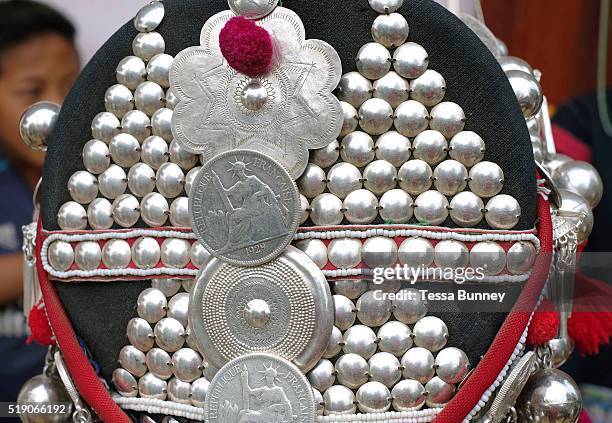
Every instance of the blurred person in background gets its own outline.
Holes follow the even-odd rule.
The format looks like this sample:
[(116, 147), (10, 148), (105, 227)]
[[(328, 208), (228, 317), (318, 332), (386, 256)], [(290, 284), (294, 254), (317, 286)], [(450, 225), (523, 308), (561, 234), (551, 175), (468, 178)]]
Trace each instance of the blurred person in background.
[(23, 383), (42, 370), (46, 348), (26, 344), (26, 325), (19, 304), (22, 293), (22, 276), (23, 256), (21, 251), (22, 239), (21, 226), (31, 221), (33, 210), (32, 197), (34, 189), (42, 174), (44, 153), (33, 151), (21, 141), (18, 126), (21, 115), (31, 104), (45, 100), (61, 104), (79, 73), (80, 63), (74, 43), (75, 29), (65, 17), (50, 7), (28, 0), (10, 0), (0, 2), (0, 359), (0, 402), (15, 401), (19, 390)]

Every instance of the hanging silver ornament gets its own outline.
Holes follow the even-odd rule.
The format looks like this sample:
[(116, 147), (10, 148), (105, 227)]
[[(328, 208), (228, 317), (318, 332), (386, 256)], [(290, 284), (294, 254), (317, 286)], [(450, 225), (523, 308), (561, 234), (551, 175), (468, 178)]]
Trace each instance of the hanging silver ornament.
[(39, 102), (29, 107), (23, 114), (19, 123), (19, 131), (21, 138), (26, 145), (32, 149), (38, 151), (46, 151), (47, 146), (46, 141), (56, 122), (60, 111), (60, 106), (51, 102)]

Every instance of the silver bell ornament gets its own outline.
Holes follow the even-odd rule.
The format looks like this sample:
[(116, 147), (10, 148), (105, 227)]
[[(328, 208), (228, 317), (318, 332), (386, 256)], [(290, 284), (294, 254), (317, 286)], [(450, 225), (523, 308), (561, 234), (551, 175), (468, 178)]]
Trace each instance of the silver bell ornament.
[(552, 173), (553, 180), (560, 189), (565, 189), (577, 193), (586, 199), (591, 208), (595, 208), (599, 203), (603, 194), (603, 185), (601, 177), (595, 168), (587, 162), (573, 160), (564, 163), (557, 167)]
[(60, 110), (60, 106), (55, 103), (43, 101), (34, 104), (27, 109), (22, 116), (19, 125), (19, 129), (20, 135), (23, 141), (27, 146), (36, 151), (46, 151), (47, 146), (46, 142), (48, 137), (56, 123)]
[(530, 118), (534, 116), (540, 111), (543, 101), (543, 96), (542, 89), (539, 83), (533, 75), (517, 70), (512, 70), (505, 72), (516, 96), (522, 111), (525, 118)]
[(582, 223), (578, 228), (578, 232), (577, 234), (579, 243), (586, 240), (589, 236), (593, 228), (594, 222), (594, 218), (593, 213), (585, 199), (580, 195), (568, 190), (560, 189), (559, 192), (559, 197), (561, 201), (560, 211), (579, 213), (583, 213), (585, 217), (582, 222)]
[(531, 376), (516, 403), (516, 408), (519, 423), (575, 423), (579, 417), (582, 406), (582, 398), (578, 387), (571, 377), (558, 369), (547, 368), (539, 370)]
[(567, 337), (560, 337), (551, 340), (546, 343), (543, 347), (548, 355), (547, 358), (551, 367), (558, 368), (562, 366), (571, 356), (574, 350), (575, 344), (571, 338)]
[[(64, 404), (71, 406), (71, 400), (60, 378), (47, 372), (34, 377), (24, 384), (19, 393), (17, 400), (19, 404), (37, 405)], [(28, 413), (19, 415), (23, 423), (62, 423), (72, 421), (71, 417), (71, 413), (59, 414), (43, 414)]]

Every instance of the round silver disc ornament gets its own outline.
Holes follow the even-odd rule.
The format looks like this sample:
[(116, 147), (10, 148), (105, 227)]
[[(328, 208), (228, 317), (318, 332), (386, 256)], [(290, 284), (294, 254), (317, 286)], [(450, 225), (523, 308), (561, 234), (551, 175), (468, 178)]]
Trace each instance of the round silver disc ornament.
[(352, 353), (342, 355), (335, 361), (335, 371), (339, 384), (351, 389), (357, 389), (368, 381), (368, 370), (369, 372), (368, 362), (362, 356)]
[(362, 46), (357, 55), (356, 62), (357, 68), (361, 75), (371, 80), (381, 79), (390, 70), (392, 62), (391, 54), (387, 48), (381, 44), (375, 42), (371, 42)]
[(333, 365), (330, 361), (326, 359), (321, 359), (317, 364), (308, 374), (307, 377), (312, 387), (322, 392), (326, 391), (330, 387), (334, 384), (336, 377), (336, 373)]
[(148, 61), (156, 55), (164, 53), (166, 45), (165, 46), (165, 41), (162, 35), (156, 32), (150, 32), (146, 33), (141, 33), (137, 34), (132, 43), (132, 46), (134, 55), (140, 58), (144, 61)]
[(112, 138), (112, 139), (109, 145), (109, 152), (114, 163), (127, 169), (137, 163), (140, 159), (140, 152), (141, 150), (139, 141), (133, 136), (128, 134), (122, 133)]
[(402, 165), (398, 173), (398, 178), (400, 187), (411, 195), (418, 195), (430, 189), (433, 181), (433, 172), (430, 166), (425, 161), (416, 159), (417, 160), (410, 160)]
[(420, 347), (413, 347), (407, 351), (402, 358), (401, 363), (403, 370), (403, 376), (407, 379), (412, 379), (424, 384), (428, 382), (435, 374), (435, 360), (433, 354), (427, 349)]
[(476, 164), (469, 172), (469, 187), (472, 192), (482, 198), (489, 198), (494, 196), (500, 192), (503, 188), (504, 182), (504, 173), (500, 166), (493, 162), (485, 161)]
[(343, 206), (343, 202), (339, 198), (332, 194), (324, 192), (311, 201), (310, 209), (311, 207), (310, 216), (313, 222), (317, 226), (321, 226), (336, 225), (341, 223), (344, 217), (342, 210)]
[(390, 190), (395, 188), (397, 184), (397, 170), (392, 164), (384, 160), (376, 160), (369, 164), (363, 171), (364, 187), (369, 191), (379, 196)]
[(165, 141), (170, 142), (173, 140), (172, 128), (171, 123), (173, 115), (173, 111), (168, 108), (160, 108), (155, 112), (151, 118), (151, 127), (153, 135), (158, 136), (164, 139)]
[(360, 189), (349, 194), (344, 201), (343, 204), (344, 215), (349, 222), (353, 224), (368, 224), (373, 222), (376, 218), (378, 214), (378, 200), (372, 192), (364, 189)]
[(535, 247), (532, 243), (524, 241), (515, 243), (508, 251), (506, 259), (507, 270), (512, 274), (523, 274), (528, 272), (532, 267), (535, 261), (537, 251)]
[(101, 263), (102, 253), (100, 245), (96, 242), (92, 241), (87, 241), (85, 242), (81, 242), (76, 245), (74, 252), (75, 257), (74, 258), (76, 265), (82, 270), (91, 271), (97, 269)]
[(57, 215), (57, 223), (62, 230), (81, 230), (86, 228), (88, 222), (86, 212), (83, 206), (73, 201), (70, 201), (63, 204), (60, 208)]
[(356, 108), (360, 107), (364, 102), (372, 97), (373, 87), (371, 82), (366, 78), (357, 72), (350, 72), (343, 75), (338, 86), (336, 94), (340, 100), (348, 103)]
[(112, 113), (119, 118), (121, 118), (128, 112), (134, 109), (134, 98), (132, 93), (129, 88), (119, 83), (108, 88), (104, 98), (106, 110)]
[(131, 193), (138, 197), (144, 197), (155, 189), (155, 173), (149, 165), (140, 162), (131, 167), (127, 175), (128, 183), (128, 187)]
[(362, 188), (362, 177), (361, 173), (357, 167), (350, 163), (343, 162), (335, 165), (328, 171), (327, 178), (327, 187), (331, 193), (344, 200), (351, 192), (358, 190)]
[(355, 395), (353, 391), (346, 387), (341, 385), (334, 385), (323, 394), (324, 410), (325, 415), (350, 414), (355, 414), (357, 409)]
[(443, 102), (435, 106), (431, 111), (431, 115), (430, 128), (438, 131), (444, 135), (449, 140), (464, 129), (466, 117), (464, 111), (458, 104), (451, 102)]
[(446, 344), (449, 337), (448, 329), (445, 323), (441, 319), (434, 316), (425, 316), (416, 323), (413, 329), (415, 345), (428, 349), (429, 351), (436, 352), (443, 348)]
[(320, 269), (324, 268), (328, 262), (327, 247), (324, 242), (318, 239), (306, 239), (297, 242), (295, 246), (305, 253)]
[(270, 352), (289, 360), (306, 372), (315, 365), (322, 356), (327, 346), (333, 328), (334, 306), (329, 286), (321, 270), (302, 251), (288, 245), (285, 252), (275, 260), (257, 267), (237, 267), (213, 258), (202, 271), (191, 293), (190, 306), (190, 325), (200, 351), (213, 366), (218, 368), (236, 357), (253, 352)]
[(134, 346), (130, 345), (122, 348), (119, 353), (119, 364), (125, 369), (135, 376), (142, 377), (147, 371), (147, 367), (145, 363), (145, 354)]
[(400, 9), (404, 2), (404, 0), (367, 0), (372, 8), (379, 13), (383, 14), (387, 14), (395, 12)]
[(119, 394), (125, 397), (134, 397), (138, 396), (138, 384), (135, 378), (126, 370), (122, 368), (118, 368), (113, 371), (112, 377), (112, 381), (114, 386), (117, 390)]
[(91, 173), (97, 175), (105, 171), (110, 165), (110, 155), (108, 147), (103, 141), (92, 139), (85, 144), (82, 155), (85, 168)]
[(298, 226), (300, 214), (300, 196), (295, 183), (286, 170), (277, 162), (264, 154), (248, 150), (235, 150), (218, 155), (205, 164), (198, 174), (191, 189), (189, 207), (193, 229), (203, 246), (214, 256), (237, 266), (253, 266), (268, 262), (278, 256), (292, 240)]
[(370, 135), (360, 131), (356, 131), (343, 138), (340, 147), (340, 154), (343, 161), (350, 163), (359, 168), (364, 167), (374, 159), (375, 155), (375, 145), (374, 141)]
[(394, 131), (390, 131), (380, 136), (376, 143), (376, 157), (380, 160), (385, 160), (398, 168), (410, 159), (411, 153), (411, 143), (409, 139), (400, 133)]
[[(231, 421), (238, 421), (238, 416), (248, 419), (243, 421), (259, 421), (263, 422), (284, 421), (298, 421), (302, 423), (314, 423), (316, 416), (316, 407), (312, 389), (308, 381), (298, 368), (291, 363), (279, 357), (269, 354), (249, 354), (236, 359), (221, 368), (210, 384), (205, 401), (205, 413), (206, 421), (210, 423), (225, 423)], [(249, 400), (254, 395), (264, 395), (266, 407), (262, 408)]]
[(411, 82), (411, 98), (423, 104), (428, 107), (432, 107), (441, 102), (446, 94), (446, 83), (444, 78), (438, 72), (431, 70), (427, 70), (419, 77)]
[[(340, 154), (339, 152), (340, 150), (338, 141), (334, 141), (327, 146), (321, 149), (311, 151), (311, 162), (315, 164), (324, 169), (328, 168), (332, 166), (336, 163), (338, 159)], [(356, 129), (358, 124), (355, 117), (354, 128), (352, 123), (350, 129), (349, 133)], [(352, 106), (347, 103), (342, 103), (356, 111), (354, 112), (354, 116), (357, 117), (357, 112)], [(347, 135), (345, 134), (340, 136)]]
[(601, 177), (596, 169), (590, 164), (586, 162), (572, 160), (558, 166), (552, 173), (552, 177), (558, 188), (574, 192), (585, 198), (592, 209), (597, 207), (603, 195), (603, 185)]
[(379, 340), (378, 347), (381, 351), (390, 353), (397, 357), (402, 357), (411, 346), (412, 348), (413, 342), (411, 337), (412, 333), (408, 325), (398, 321), (391, 321), (384, 324), (378, 331), (377, 336)]
[(402, 372), (400, 362), (395, 355), (387, 352), (378, 352), (371, 357), (368, 362), (370, 371), (369, 372), (370, 380), (382, 383), (384, 385), (388, 388), (391, 388), (400, 380)]
[(511, 229), (518, 224), (521, 214), (521, 207), (517, 200), (511, 196), (507, 195), (497, 195), (488, 201), (485, 207), (486, 211), (485, 218), (488, 224), (495, 229)]
[(506, 75), (513, 89), (522, 111), (525, 118), (529, 118), (535, 116), (541, 109), (543, 98), (542, 88), (536, 78), (531, 74), (515, 70), (506, 71)]
[(87, 212), (87, 218), (92, 229), (98, 230), (102, 230), (111, 228), (114, 222), (112, 214), (112, 206), (111, 202), (104, 198), (96, 198), (89, 206)]
[(141, 318), (133, 318), (128, 322), (127, 329), (127, 336), (130, 343), (141, 351), (146, 352), (153, 348), (154, 344), (154, 338), (153, 331), (149, 322)]
[(411, 42), (409, 42), (402, 45), (395, 50), (393, 58), (394, 59), (393, 64), (395, 71), (402, 76), (409, 79), (414, 79), (420, 77), (427, 70), (429, 63), (429, 56), (426, 50), (418, 44)]
[(372, 26), (372, 35), (375, 41), (389, 48), (394, 48), (403, 44), (406, 40), (409, 34), (409, 26), (407, 21), (404, 16), (398, 13), (392, 13), (387, 15), (383, 14), (376, 18)]
[[(428, 311), (428, 304), (419, 291), (415, 289), (408, 288), (408, 289), (401, 290), (393, 301), (393, 316), (400, 322), (412, 325), (424, 317), (425, 317)], [(428, 242), (427, 240), (415, 238), (411, 245), (418, 249), (422, 248), (417, 243), (420, 241)], [(424, 267), (429, 265), (425, 263), (430, 260), (429, 259), (422, 261)], [(429, 246), (432, 248), (431, 253), (432, 258), (431, 261), (433, 261), (433, 247)], [(419, 254), (418, 250), (414, 252)]]
[(413, 201), (410, 195), (402, 189), (393, 189), (383, 194), (379, 202), (379, 212), (380, 216), (386, 224), (398, 224), (407, 223), (411, 218), (413, 214), (413, 209), (412, 207)]
[(55, 270), (62, 271), (66, 271), (73, 265), (74, 259), (74, 252), (72, 247), (69, 243), (62, 241), (57, 240), (50, 244), (48, 252), (48, 257), (49, 263)]
[(465, 267), (469, 262), (469, 251), (466, 245), (462, 242), (454, 240), (442, 240), (435, 245), (435, 258), (434, 260), (436, 265), (441, 268), (452, 268)]
[(425, 386), (425, 388), (428, 393), (426, 403), (426, 405), (432, 408), (435, 407), (439, 407), (448, 402), (453, 396), (455, 392), (455, 386), (451, 384), (444, 382), (440, 377), (436, 376), (429, 381)]
[(133, 22), (136, 30), (140, 32), (147, 32), (154, 31), (161, 23), (165, 15), (165, 10), (163, 2), (159, 1), (152, 1), (152, 2), (142, 7), (135, 17)]
[(437, 376), (447, 383), (456, 384), (461, 382), (468, 372), (470, 366), (468, 357), (462, 350), (454, 347), (450, 347), (442, 350), (437, 354), (435, 363)]
[(279, 2), (278, 0), (228, 0), (229, 7), (236, 15), (243, 16), (248, 19), (257, 20), (269, 15), (277, 6)]
[(206, 395), (207, 395), (210, 386), (210, 382), (206, 379), (202, 377), (194, 381), (191, 385), (191, 393), (190, 400), (192, 405), (200, 408), (204, 408)]
[(310, 199), (314, 198), (325, 191), (326, 185), (326, 180), (325, 173), (322, 168), (313, 163), (309, 163), (301, 177), (297, 181), (297, 186), (299, 190), (299, 193)]
[(172, 360), (169, 353), (160, 348), (152, 348), (146, 355), (146, 363), (149, 371), (159, 379), (166, 380), (173, 376), (172, 367)]
[(380, 98), (372, 98), (363, 103), (359, 110), (359, 124), (362, 130), (371, 135), (380, 135), (388, 131), (393, 126), (393, 107), (387, 102)]
[(131, 90), (135, 90), (139, 84), (145, 81), (147, 76), (146, 67), (145, 63), (141, 58), (134, 56), (128, 56), (121, 60), (116, 70), (116, 77), (118, 82)]
[(468, 172), (464, 165), (457, 161), (453, 160), (445, 160), (438, 165), (434, 170), (433, 175), (434, 181), (434, 185), (437, 191), (449, 196), (454, 195), (463, 190), (467, 186), (468, 178)]
[(156, 170), (169, 160), (169, 150), (168, 145), (165, 140), (158, 136), (152, 136), (145, 139), (141, 148), (141, 158), (144, 163)]
[(391, 392), (391, 396), (393, 399), (392, 406), (397, 411), (412, 411), (420, 409), (424, 405), (426, 397), (426, 392), (424, 387), (419, 381), (407, 379), (408, 380), (403, 380), (394, 386)]
[(388, 299), (377, 297), (378, 295), (376, 291), (368, 291), (359, 298), (356, 304), (357, 313), (357, 317), (361, 323), (369, 327), (379, 327), (388, 321), (392, 313), (392, 302)]
[(464, 191), (453, 197), (450, 203), (450, 217), (456, 224), (462, 227), (472, 227), (481, 222), (484, 216), (484, 204), (481, 198), (469, 191)]
[(484, 159), (485, 144), (482, 138), (474, 132), (470, 131), (462, 131), (454, 136), (450, 142), (449, 147), (449, 154), (451, 158), (458, 161), (468, 168), (473, 166)]
[[(162, 87), (167, 89), (169, 86), (169, 74), (173, 61), (173, 57), (167, 54), (160, 54), (155, 56), (148, 62), (147, 67), (148, 80), (156, 83)], [(165, 101), (165, 95), (164, 98)]]
[(98, 193), (98, 182), (96, 177), (87, 171), (76, 171), (70, 178), (68, 182), (68, 190), (73, 200), (81, 204), (88, 204), (96, 198)]
[(121, 122), (121, 127), (123, 132), (131, 135), (137, 139), (141, 143), (151, 135), (151, 120), (145, 113), (139, 110), (133, 110), (126, 113)]
[(390, 408), (391, 400), (391, 396), (388, 388), (379, 382), (371, 381), (360, 387), (356, 394), (359, 410), (365, 413), (381, 413), (385, 412)]
[(487, 275), (499, 275), (506, 266), (506, 253), (502, 246), (496, 242), (490, 241), (485, 241), (474, 244), (470, 252), (470, 266), (475, 269), (479, 268), (484, 269), (484, 273)]
[(430, 165), (435, 165), (443, 161), (447, 157), (448, 144), (444, 136), (440, 132), (432, 130), (426, 130), (415, 137), (413, 144), (413, 152), (414, 158), (424, 161)]
[(437, 191), (430, 190), (421, 194), (416, 198), (414, 208), (414, 215), (421, 224), (437, 226), (444, 222), (447, 218), (449, 214), (448, 208), (450, 207), (447, 199), (443, 194)]

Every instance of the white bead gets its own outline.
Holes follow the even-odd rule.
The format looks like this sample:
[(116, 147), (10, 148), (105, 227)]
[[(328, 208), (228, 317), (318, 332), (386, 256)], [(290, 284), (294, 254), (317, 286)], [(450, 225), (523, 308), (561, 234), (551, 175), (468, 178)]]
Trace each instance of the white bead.
[(393, 126), (393, 109), (389, 103), (379, 98), (372, 98), (363, 103), (359, 110), (359, 124), (362, 130), (371, 135), (379, 135), (388, 131)]
[(384, 160), (376, 160), (368, 165), (363, 172), (364, 186), (367, 190), (377, 195), (381, 195), (390, 190), (396, 188), (397, 171), (392, 164)]
[(501, 273), (505, 267), (506, 263), (506, 254), (504, 249), (496, 242), (486, 241), (488, 242), (480, 242), (475, 244), (470, 251), (470, 265), (475, 269), (481, 268), (485, 275), (497, 275)]
[(310, 216), (313, 222), (317, 226), (324, 226), (337, 225), (341, 223), (343, 219), (343, 215), (342, 208), (343, 208), (342, 201), (337, 197), (332, 194), (327, 193), (323, 193), (314, 198), (311, 203), (311, 209)]
[(467, 266), (470, 257), (469, 252), (465, 244), (459, 241), (451, 240), (444, 240), (439, 242), (435, 247), (435, 262), (438, 267), (443, 268), (458, 268)]
[(386, 192), (381, 198), (379, 204), (379, 213), (381, 218), (388, 224), (398, 224), (407, 223), (413, 215), (413, 209), (412, 207), (413, 201), (409, 194), (400, 189), (394, 189)]
[(345, 162), (343, 163), (339, 163), (333, 166), (329, 171), (327, 175), (327, 187), (331, 193), (342, 199), (346, 198), (346, 196), (352, 192), (362, 188), (361, 173), (358, 168), (351, 164)]
[(501, 168), (495, 163), (487, 161), (484, 161), (477, 164), (470, 170), (469, 175), (470, 180), (469, 185), (470, 190), (477, 195), (484, 198), (489, 198), (494, 196), (502, 190), (504, 182), (504, 174)]
[(190, 253), (191, 245), (187, 240), (172, 238), (168, 238), (162, 243), (161, 252), (161, 258), (164, 265), (173, 268), (183, 268), (190, 262)]
[(432, 352), (436, 352), (443, 348), (446, 344), (449, 336), (446, 324), (440, 319), (434, 316), (426, 316), (419, 320), (415, 325), (413, 329), (415, 345), (427, 349)]
[(384, 297), (380, 298), (376, 291), (368, 291), (361, 296), (356, 303), (357, 313), (357, 317), (362, 324), (371, 327), (378, 327), (388, 321), (392, 313), (392, 304), (390, 300)]
[(456, 224), (462, 227), (473, 227), (480, 223), (484, 216), (483, 212), (484, 206), (482, 199), (471, 192), (467, 191), (464, 191), (453, 197), (450, 203), (451, 210), (450, 211), (450, 217)]
[(70, 201), (63, 204), (58, 211), (57, 220), (59, 227), (63, 230), (83, 230), (87, 225), (87, 215), (83, 206), (73, 201)]
[(436, 226), (442, 224), (447, 218), (449, 214), (449, 205), (448, 201), (444, 195), (436, 191), (426, 191), (418, 196), (415, 201), (415, 207), (414, 214), (418, 221), (423, 224)]
[(147, 65), (148, 80), (156, 83), (162, 87), (167, 89), (170, 85), (169, 80), (169, 74), (174, 58), (167, 54), (160, 54), (155, 56), (151, 59)]
[(357, 389), (368, 381), (368, 374), (369, 370), (368, 363), (364, 358), (359, 355), (352, 353), (340, 355), (335, 364), (335, 370), (337, 374), (338, 382), (344, 386), (351, 389)]
[[(311, 162), (324, 169), (326, 169), (334, 165), (337, 161), (340, 155), (340, 149), (338, 141), (334, 141), (325, 147), (321, 149), (311, 151)], [(353, 131), (358, 125), (357, 120), (355, 120), (355, 127), (349, 133)], [(342, 104), (352, 108), (347, 102)], [(356, 117), (356, 110), (355, 115)]]
[(91, 128), (92, 130), (92, 136), (94, 139), (98, 139), (108, 144), (112, 138), (120, 132), (120, 124), (119, 120), (116, 116), (111, 113), (107, 112), (102, 112), (95, 116), (92, 122)]
[(326, 186), (326, 182), (325, 172), (318, 166), (312, 163), (308, 163), (304, 172), (301, 177), (297, 181), (297, 185), (300, 193), (309, 198), (314, 198), (325, 191)]
[(432, 107), (441, 102), (446, 94), (446, 83), (443, 77), (438, 72), (431, 70), (427, 70), (420, 76), (411, 82), (411, 98), (423, 104), (428, 107)]
[(83, 162), (87, 170), (93, 174), (98, 175), (106, 170), (110, 165), (110, 153), (107, 145), (102, 141), (93, 139), (87, 142), (83, 149)]
[(350, 72), (344, 75), (343, 75), (338, 86), (338, 91), (337, 93), (339, 100), (346, 102), (357, 108), (361, 106), (366, 100), (372, 97), (373, 86), (371, 82), (357, 72)]
[(359, 168), (364, 167), (374, 159), (375, 155), (374, 142), (371, 136), (363, 132), (356, 131), (343, 138), (340, 148), (340, 154), (344, 162), (347, 162), (352, 164)]
[(128, 168), (137, 163), (140, 159), (140, 144), (136, 138), (128, 134), (122, 133), (124, 134), (119, 134), (112, 139), (109, 146), (109, 151), (114, 163), (122, 167)]
[(102, 260), (105, 266), (109, 269), (126, 269), (131, 261), (131, 250), (130, 246), (126, 241), (117, 239), (112, 239), (106, 242), (102, 250)]
[(116, 84), (108, 88), (105, 94), (104, 100), (105, 102), (105, 107), (108, 112), (112, 113), (119, 118), (121, 118), (128, 112), (134, 108), (134, 98), (130, 89), (125, 86), (120, 84)]
[(146, 66), (144, 62), (141, 58), (134, 56), (128, 56), (121, 60), (117, 67), (116, 76), (118, 82), (131, 90), (135, 90), (139, 84), (145, 81), (146, 75)]
[(382, 15), (376, 18), (372, 26), (372, 36), (375, 41), (389, 48), (394, 48), (403, 44), (409, 36), (409, 25), (405, 18), (400, 13), (392, 13), (387, 15)]
[(97, 269), (101, 262), (102, 255), (101, 248), (98, 242), (92, 241), (81, 242), (76, 245), (74, 257), (75, 262), (80, 270), (91, 271)]
[(132, 43), (133, 51), (135, 56), (140, 57), (143, 61), (148, 61), (156, 55), (164, 53), (165, 49), (165, 42), (163, 37), (158, 32), (149, 32), (147, 33), (141, 33), (137, 34)]
[(434, 107), (431, 112), (430, 128), (440, 132), (449, 140), (463, 130), (466, 118), (463, 109), (458, 104), (451, 102), (442, 102)]
[(426, 50), (418, 44), (412, 42), (408, 42), (398, 47), (395, 51), (393, 57), (394, 61), (393, 65), (396, 72), (402, 76), (409, 79), (414, 79), (419, 77), (427, 70), (429, 63), (429, 56)]
[(398, 249), (397, 245), (393, 239), (384, 237), (371, 237), (365, 241), (362, 247), (362, 259), (367, 266), (371, 269), (380, 268), (385, 268), (390, 267), (396, 264), (398, 257)]
[(141, 155), (142, 161), (152, 168), (156, 170), (162, 165), (168, 161), (169, 157), (168, 145), (163, 139), (157, 136), (148, 137), (143, 143)]
[(75, 257), (74, 251), (72, 247), (69, 243), (62, 241), (55, 241), (50, 244), (48, 251), (48, 257), (49, 263), (53, 269), (57, 271), (64, 272), (70, 269), (73, 264)]
[(481, 137), (473, 131), (463, 131), (454, 136), (450, 142), (449, 149), (449, 153), (451, 158), (460, 162), (467, 167), (471, 167), (482, 160), (484, 158), (485, 144)]
[(136, 240), (132, 246), (132, 260), (137, 267), (141, 269), (152, 269), (159, 263), (161, 251), (159, 244), (154, 238), (144, 237)]
[(398, 173), (399, 184), (401, 188), (412, 195), (418, 195), (430, 189), (433, 178), (433, 173), (431, 167), (426, 162), (416, 159), (418, 160), (411, 160), (402, 165)]
[(374, 82), (373, 86), (375, 98), (379, 98), (387, 102), (393, 107), (398, 107), (403, 102), (409, 99), (410, 93), (410, 89), (408, 81), (403, 78), (396, 73), (391, 71), (381, 78)]
[(121, 122), (122, 132), (129, 134), (136, 138), (140, 142), (144, 142), (145, 139), (151, 135), (151, 122), (149, 117), (143, 112), (139, 110), (133, 110), (127, 113), (126, 113)]
[(130, 168), (127, 176), (129, 191), (138, 197), (143, 197), (153, 191), (155, 187), (155, 173), (151, 167), (144, 163), (137, 163)]
[(452, 196), (465, 189), (468, 181), (468, 172), (464, 165), (457, 161), (453, 160), (445, 160), (436, 167), (433, 174), (434, 183), (436, 190), (447, 196)]
[(95, 199), (98, 193), (98, 183), (97, 178), (87, 171), (76, 171), (70, 178), (68, 182), (68, 190), (73, 200), (81, 204), (88, 204)]
[(517, 200), (508, 195), (498, 195), (489, 200), (485, 207), (486, 211), (485, 218), (488, 224), (495, 229), (511, 229), (518, 224), (518, 222), (521, 216), (521, 208)]
[(419, 134), (415, 139), (413, 144), (414, 150), (413, 154), (416, 159), (419, 159), (424, 161), (431, 165), (435, 165), (446, 159), (448, 146), (446, 140), (442, 134), (436, 131), (428, 130)]
[(155, 112), (151, 118), (151, 122), (152, 130), (153, 135), (158, 136), (164, 139), (165, 141), (170, 142), (173, 140), (172, 127), (172, 123), (173, 111), (167, 108), (160, 108)]
[(376, 143), (376, 157), (381, 160), (385, 160), (394, 166), (399, 168), (407, 161), (410, 159), (411, 153), (411, 143), (408, 138), (394, 131), (390, 131), (380, 136)]
[(390, 70), (392, 61), (391, 56), (387, 48), (381, 44), (372, 42), (362, 46), (357, 55), (356, 62), (357, 68), (360, 74), (371, 80), (375, 80), (381, 78)]
[(344, 210), (344, 215), (349, 222), (355, 224), (368, 224), (374, 221), (378, 214), (377, 205), (378, 207), (378, 201), (375, 195), (371, 192), (363, 189), (352, 192), (346, 197), (342, 205), (342, 209)]
[(97, 230), (101, 230), (110, 229), (113, 225), (114, 222), (112, 214), (112, 204), (106, 198), (97, 198), (90, 203), (87, 212), (87, 218), (92, 229)]
[(295, 244), (296, 248), (302, 250), (321, 270), (327, 265), (328, 261), (327, 250), (327, 246), (321, 240), (315, 239), (309, 239), (300, 241)]
[(328, 246), (328, 257), (330, 262), (339, 269), (348, 269), (356, 267), (361, 261), (361, 250), (362, 246), (360, 241), (356, 239), (342, 238), (331, 240)]
[(125, 228), (133, 227), (138, 221), (140, 217), (140, 205), (138, 200), (131, 194), (122, 194), (113, 202), (112, 211), (113, 218), (117, 224)]

